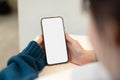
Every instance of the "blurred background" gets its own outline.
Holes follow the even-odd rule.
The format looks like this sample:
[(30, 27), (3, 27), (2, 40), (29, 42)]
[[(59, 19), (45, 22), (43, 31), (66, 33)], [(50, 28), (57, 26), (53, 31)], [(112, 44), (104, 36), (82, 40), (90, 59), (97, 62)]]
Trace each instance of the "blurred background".
[(7, 61), (9, 58), (17, 53), (18, 53), (19, 49), (17, 48), (19, 48), (18, 43), (18, 16), (17, 12), (18, 14), (17, 9), (17, 0), (0, 0), (0, 70), (1, 70), (6, 66), (7, 62)]
[[(29, 41), (34, 39), (36, 36), (41, 34), (41, 30), (40, 19), (44, 17), (58, 16), (62, 16), (64, 19), (65, 28), (66, 32), (70, 33), (71, 34), (83, 35), (87, 35), (88, 17), (82, 10), (82, 5), (81, 1), (83, 0), (34, 0), (36, 1), (30, 0), (0, 0), (0, 70), (2, 70), (7, 64), (8, 59), (12, 56), (15, 55), (26, 46)], [(18, 25), (19, 23), (19, 27)]]

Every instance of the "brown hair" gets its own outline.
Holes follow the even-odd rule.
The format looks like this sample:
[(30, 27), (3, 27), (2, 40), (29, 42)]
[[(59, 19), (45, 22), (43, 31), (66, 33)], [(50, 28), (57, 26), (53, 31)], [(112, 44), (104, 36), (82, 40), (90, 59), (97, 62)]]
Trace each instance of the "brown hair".
[(84, 4), (84, 8), (89, 9), (98, 26), (96, 26), (100, 28), (103, 27), (99, 25), (102, 25), (107, 21), (111, 20), (115, 20), (119, 25), (120, 23), (120, 0), (83, 0)]
[(105, 23), (111, 20), (112, 20), (116, 22), (118, 26), (117, 27), (118, 30), (117, 41), (118, 42), (120, 43), (120, 0), (83, 0), (84, 4), (84, 8), (88, 10), (90, 10), (91, 15), (92, 15), (94, 20), (95, 20), (97, 26), (96, 27), (98, 28), (98, 32), (99, 30), (103, 31), (104, 26), (104, 22)]

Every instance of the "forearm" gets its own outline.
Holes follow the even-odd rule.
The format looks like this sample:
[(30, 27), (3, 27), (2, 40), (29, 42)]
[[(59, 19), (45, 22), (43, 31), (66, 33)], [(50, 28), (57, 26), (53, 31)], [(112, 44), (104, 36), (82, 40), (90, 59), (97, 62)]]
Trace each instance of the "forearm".
[(42, 70), (46, 64), (46, 62), (45, 55), (40, 47), (36, 42), (32, 41), (33, 42), (30, 42), (28, 46), (19, 54), (13, 57), (8, 61), (8, 65), (7, 68), (6, 68), (2, 71), (0, 73), (0, 78), (2, 78), (2, 80), (31, 80), (37, 77), (38, 76), (38, 72)]

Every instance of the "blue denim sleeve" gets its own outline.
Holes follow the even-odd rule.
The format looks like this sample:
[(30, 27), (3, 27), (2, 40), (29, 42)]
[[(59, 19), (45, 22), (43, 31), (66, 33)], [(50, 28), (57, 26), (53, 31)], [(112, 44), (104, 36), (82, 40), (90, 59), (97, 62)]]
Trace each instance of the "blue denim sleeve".
[(35, 41), (31, 41), (25, 49), (19, 54), (15, 56), (14, 56), (10, 59), (9, 59), (7, 67), (0, 72), (0, 80), (32, 80), (36, 78), (37, 78), (39, 71), (40, 71), (45, 67), (46, 63), (45, 55), (41, 48), (40, 47)]

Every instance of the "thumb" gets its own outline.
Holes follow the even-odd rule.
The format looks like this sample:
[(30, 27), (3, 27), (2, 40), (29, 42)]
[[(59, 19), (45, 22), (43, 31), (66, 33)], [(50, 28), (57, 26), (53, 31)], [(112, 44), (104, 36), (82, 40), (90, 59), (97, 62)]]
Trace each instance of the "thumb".
[(39, 44), (41, 44), (43, 42), (43, 38), (41, 34), (40, 36), (36, 36), (38, 37), (34, 40)]

